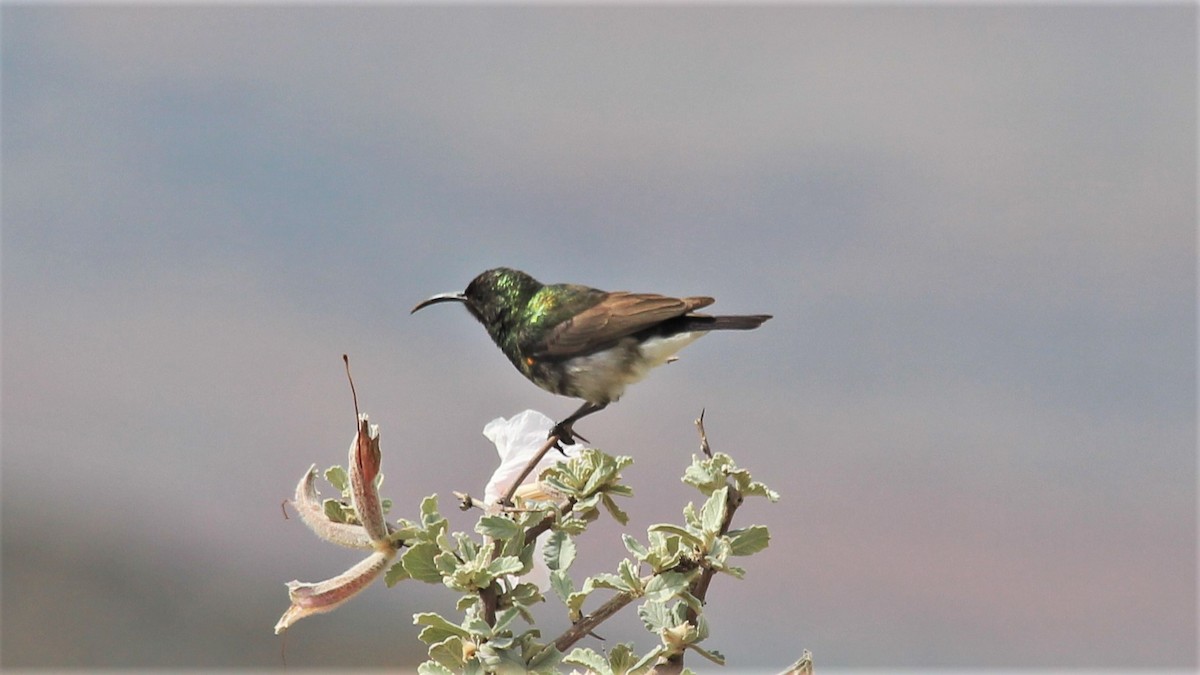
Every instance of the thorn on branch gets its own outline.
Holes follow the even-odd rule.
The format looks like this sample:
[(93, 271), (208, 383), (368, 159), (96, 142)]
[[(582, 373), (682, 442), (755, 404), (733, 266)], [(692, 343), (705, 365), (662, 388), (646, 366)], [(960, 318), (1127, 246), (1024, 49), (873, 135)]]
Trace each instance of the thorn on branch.
[(695, 420), (695, 424), (698, 430), (700, 437), (700, 448), (704, 455), (711, 459), (713, 456), (706, 434), (704, 426), (704, 418), (705, 410), (702, 408), (699, 418)]

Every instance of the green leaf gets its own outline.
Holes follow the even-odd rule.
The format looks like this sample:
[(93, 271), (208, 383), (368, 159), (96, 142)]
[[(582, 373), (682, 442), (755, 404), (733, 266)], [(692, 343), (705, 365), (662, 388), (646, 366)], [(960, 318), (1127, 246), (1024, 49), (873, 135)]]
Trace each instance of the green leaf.
[(418, 666), (417, 671), (418, 675), (454, 675), (453, 671), (440, 664), (435, 661), (425, 661)]
[(533, 654), (527, 665), (529, 671), (535, 673), (552, 673), (556, 672), (557, 667), (562, 661), (562, 655), (552, 643), (544, 646), (540, 651)]
[(661, 655), (666, 649), (660, 644), (640, 658), (630, 669), (632, 671), (636, 671), (647, 666)]
[(566, 570), (552, 570), (549, 575), (551, 587), (557, 596), (566, 604), (570, 597), (575, 591), (573, 582)]
[(625, 585), (625, 590), (640, 594), (643, 589), (643, 583), (636, 565), (627, 558), (621, 561), (618, 566), (618, 571), (622, 580)]
[(712, 492), (706, 501), (699, 514), (703, 531), (708, 534), (715, 535), (719, 533), (726, 513), (728, 490), (727, 486)]
[(496, 539), (506, 540), (515, 537), (521, 530), (520, 526), (512, 520), (502, 515), (489, 515), (481, 518), (475, 528), (477, 533)]
[(414, 625), (420, 625), (427, 626), (419, 633), (419, 639), (428, 644), (437, 644), (452, 636), (467, 637), (469, 633), (461, 627), (450, 622), (438, 614), (430, 612), (414, 614), (413, 619)]
[(602, 502), (609, 514), (621, 525), (627, 525), (629, 520), (628, 515), (621, 509), (617, 505), (608, 492), (602, 494)]
[(671, 613), (663, 603), (646, 601), (638, 609), (638, 614), (649, 632), (657, 634), (661, 630), (675, 625), (674, 618)]
[(424, 498), (421, 503), (420, 508), (422, 519), (422, 523), (427, 527), (432, 524), (445, 519), (439, 514), (438, 507), (437, 495), (433, 494)]
[[(523, 547), (519, 552), (519, 558), (523, 565), (522, 570), (517, 574), (522, 575), (528, 574), (533, 568), (533, 558), (536, 548), (536, 542), (532, 542)], [(504, 555), (511, 555), (511, 552), (505, 547)]]
[(502, 556), (494, 560), (488, 565), (487, 569), (491, 576), (498, 577), (510, 574), (516, 574), (522, 569), (523, 564), (519, 558), (511, 556)]
[(682, 481), (694, 486), (706, 495), (723, 486), (725, 482), (723, 473), (718, 469), (714, 467), (711, 460), (703, 459), (693, 455), (693, 463), (686, 469)]
[(514, 607), (510, 607), (497, 613), (496, 622), (492, 629), (494, 634), (500, 634), (507, 629), (512, 622), (520, 613), (518, 609)]
[(634, 587), (629, 586), (621, 576), (611, 573), (600, 573), (588, 578), (588, 580), (594, 588), (606, 588), (621, 591), (633, 591)]
[(472, 658), (467, 661), (461, 675), (487, 675), (483, 665), (478, 658)]
[(438, 546), (429, 542), (422, 542), (409, 547), (401, 556), (400, 561), (408, 575), (413, 579), (429, 583), (442, 583), (443, 575), (437, 568), (434, 561), (439, 552)]
[(397, 582), (412, 578), (401, 562), (396, 562), (389, 567), (384, 577), (385, 583), (387, 587), (393, 587)]
[(666, 602), (686, 589), (694, 576), (694, 572), (689, 573), (671, 572), (663, 572), (653, 577), (645, 587), (645, 596), (648, 601), (661, 603)]
[(739, 485), (739, 490), (746, 496), (761, 496), (766, 498), (769, 502), (774, 503), (779, 501), (780, 497), (779, 493), (769, 488), (763, 483), (755, 481), (750, 481), (744, 486)]
[(508, 596), (514, 605), (523, 606), (528, 606), (543, 600), (542, 593), (536, 584), (527, 582), (517, 584), (509, 593)]
[(518, 651), (499, 644), (500, 640), (491, 640), (482, 645), (477, 655), (487, 670), (498, 675), (523, 675), (527, 674), (527, 668)]
[(589, 648), (576, 648), (562, 660), (563, 663), (581, 667), (600, 675), (612, 675), (613, 672), (609, 665), (608, 661), (601, 655)]
[(457, 546), (457, 551), (460, 558), (464, 560), (469, 560), (479, 558), (481, 550), (487, 551), (484, 555), (485, 559), (490, 554), (491, 546), (483, 550), (466, 532), (454, 532), (452, 536)]
[(622, 540), (628, 551), (643, 562), (649, 554), (648, 549), (630, 535), (623, 533)]
[(633, 496), (633, 489), (629, 486), (621, 484), (610, 484), (606, 489), (607, 494), (629, 497)]
[(751, 555), (768, 547), (770, 538), (767, 526), (755, 525), (743, 529), (733, 530), (728, 533), (731, 554), (735, 556), (744, 556)]
[(517, 522), (518, 532), (512, 536), (503, 540), (503, 544), (501, 550), (501, 555), (519, 556), (523, 556), (523, 551), (525, 547), (525, 538), (523, 535), (525, 528), (520, 522)]
[(440, 576), (438, 580), (455, 574), (459, 572), (461, 567), (465, 567), (453, 553), (449, 551), (442, 551), (433, 557), (433, 564), (434, 568)]
[(547, 566), (551, 571), (566, 570), (571, 566), (576, 556), (576, 547), (573, 541), (564, 531), (553, 531), (547, 538), (543, 546), (543, 556)]
[(690, 547), (695, 548), (703, 548), (703, 540), (695, 534), (687, 530), (676, 525), (663, 523), (651, 525), (648, 529), (649, 532), (660, 532), (665, 534), (678, 536), (681, 539)]
[(636, 654), (633, 653), (631, 643), (620, 643), (612, 647), (608, 655), (608, 660), (614, 675), (626, 675), (631, 669), (636, 660)]
[(587, 526), (587, 521), (577, 517), (569, 516), (564, 518), (554, 526), (554, 531), (561, 531), (572, 536), (576, 536), (584, 532)]
[(464, 665), (463, 654), (463, 639), (457, 635), (449, 637), (444, 640), (430, 646), (428, 652), (430, 658), (446, 668), (456, 672), (462, 669)]
[(645, 562), (650, 566), (652, 571), (656, 573), (672, 569), (678, 565), (686, 550), (690, 550), (694, 545), (684, 546), (682, 538), (674, 534), (668, 535), (658, 532), (649, 532), (651, 546)]
[(720, 568), (721, 572), (728, 574), (738, 579), (744, 579), (746, 573), (744, 568), (730, 565), (725, 565)]
[(331, 521), (339, 523), (351, 523), (355, 520), (352, 516), (352, 514), (341, 501), (333, 499), (325, 499), (322, 503), (324, 514)]
[(690, 644), (686, 647), (695, 651), (708, 660), (719, 665), (725, 665), (725, 657), (719, 652), (714, 650), (710, 651), (704, 649), (694, 644)]
[(343, 467), (335, 465), (328, 468), (324, 473), (325, 479), (332, 485), (341, 492), (346, 492), (349, 488), (349, 482), (347, 472)]

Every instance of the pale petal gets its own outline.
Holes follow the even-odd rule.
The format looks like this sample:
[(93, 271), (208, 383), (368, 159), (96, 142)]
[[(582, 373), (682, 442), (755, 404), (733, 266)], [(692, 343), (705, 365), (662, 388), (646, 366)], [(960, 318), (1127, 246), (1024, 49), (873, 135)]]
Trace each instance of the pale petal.
[[(551, 419), (538, 411), (527, 410), (508, 419), (498, 418), (484, 426), (483, 434), (496, 445), (501, 462), (489, 481), (485, 490), (484, 500), (486, 504), (493, 504), (505, 494), (532, 458), (543, 446), (554, 423)], [(566, 458), (556, 450), (546, 454), (526, 479), (526, 483), (534, 481), (543, 470)], [(585, 446), (578, 444), (563, 446), (568, 457), (578, 454)]]

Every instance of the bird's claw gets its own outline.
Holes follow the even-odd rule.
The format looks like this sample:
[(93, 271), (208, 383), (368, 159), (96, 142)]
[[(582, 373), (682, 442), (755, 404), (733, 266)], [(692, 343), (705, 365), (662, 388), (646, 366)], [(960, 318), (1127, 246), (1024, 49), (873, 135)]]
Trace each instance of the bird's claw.
[(558, 437), (554, 447), (561, 453), (565, 454), (564, 445), (574, 445), (577, 439), (581, 440), (586, 443), (591, 442), (578, 433), (574, 432), (571, 424), (565, 424), (560, 422), (552, 428), (548, 437)]

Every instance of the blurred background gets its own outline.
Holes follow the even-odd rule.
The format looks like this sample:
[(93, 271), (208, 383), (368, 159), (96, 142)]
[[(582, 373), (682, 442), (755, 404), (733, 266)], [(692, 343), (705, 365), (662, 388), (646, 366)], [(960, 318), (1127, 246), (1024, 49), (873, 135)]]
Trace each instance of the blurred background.
[[(481, 494), (496, 458), (480, 431), (489, 420), (533, 407), (559, 419), (576, 406), (523, 380), (461, 307), (407, 311), (432, 293), (461, 290), (479, 270), (507, 264), (545, 281), (716, 298), (715, 312), (775, 314), (758, 332), (710, 335), (578, 429), (605, 451), (632, 455), (631, 531), (674, 520), (694, 494), (677, 480), (699, 445), (692, 422), (703, 408), (711, 442), (784, 495), (778, 504), (748, 501), (737, 522), (771, 527), (771, 548), (746, 561), (746, 580), (717, 579), (708, 598), (713, 647), (737, 670), (779, 670), (810, 648), (820, 668), (1196, 668), (1196, 5), (1141, 6), (347, 6), (84, 6), (5, 3), (2, 13), (3, 252), (2, 665), (6, 667), (282, 667), (336, 666), (409, 667), (423, 657), (411, 613), (452, 610), (453, 597), (439, 586), (379, 584), (335, 613), (301, 621), (282, 640), (271, 629), (288, 604), (284, 582), (332, 577), (362, 557), (318, 540), (279, 509), (308, 465), (343, 463), (355, 422), (340, 355), (350, 354), (361, 406), (380, 426), (392, 515), (414, 517), (420, 497), (436, 492), (459, 529), (472, 524), (453, 508), (452, 490)], [(610, 570), (625, 553), (607, 520), (583, 541), (581, 571)], [(598, 631), (609, 640), (652, 644), (631, 609)], [(543, 608), (548, 636), (566, 624), (554, 599)]]

